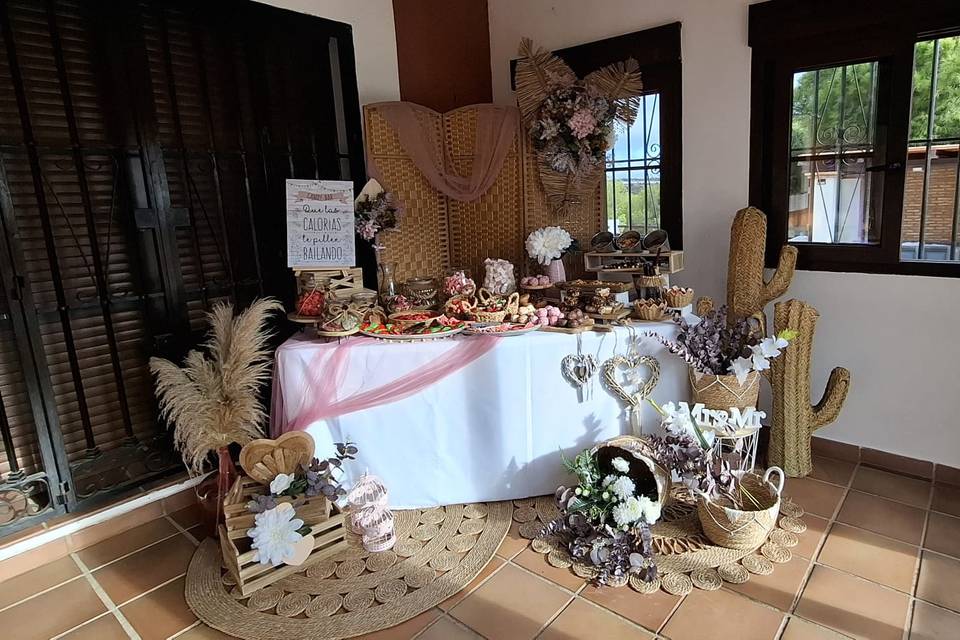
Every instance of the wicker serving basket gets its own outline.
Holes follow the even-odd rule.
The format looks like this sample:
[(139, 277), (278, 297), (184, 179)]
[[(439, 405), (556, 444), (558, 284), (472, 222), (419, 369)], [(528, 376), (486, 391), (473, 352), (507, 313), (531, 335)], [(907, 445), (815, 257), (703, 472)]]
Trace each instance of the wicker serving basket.
[(704, 374), (689, 367), (689, 378), (695, 403), (701, 403), (708, 409), (728, 411), (735, 406), (742, 410), (748, 407), (756, 407), (758, 401), (760, 373), (752, 370), (742, 385), (734, 374), (720, 376), (709, 374)]
[[(478, 322), (503, 322), (506, 316), (518, 313), (519, 307), (519, 292), (514, 292), (508, 296), (506, 304), (502, 310), (492, 312), (476, 309), (472, 312)], [(483, 287), (478, 292), (479, 307), (488, 303), (495, 297)]]
[[(778, 518), (785, 473), (778, 467), (769, 467), (762, 477), (753, 473), (746, 473), (740, 478), (740, 483), (759, 503), (759, 507), (753, 510), (744, 510), (733, 508), (728, 501), (721, 500), (715, 501), (702, 494), (698, 495), (697, 502), (698, 515), (704, 534), (714, 543), (723, 547), (742, 550), (759, 548), (764, 543), (776, 524)], [(779, 473), (779, 482), (775, 486), (769, 479), (773, 472)]]
[(692, 288), (671, 287), (663, 289), (663, 296), (666, 301), (668, 306), (674, 308), (682, 308), (692, 304), (695, 293)]
[(660, 321), (666, 313), (668, 305), (664, 302), (659, 302), (648, 299), (638, 299), (634, 301), (634, 307), (633, 312), (635, 317), (643, 320), (652, 321)]
[[(600, 443), (593, 448), (592, 453), (601, 454), (606, 449), (611, 457), (618, 455), (620, 450), (627, 452), (633, 459), (643, 463), (645, 470), (642, 475), (647, 476), (647, 471), (656, 484), (661, 507), (666, 506), (670, 500), (671, 478), (670, 472), (657, 461), (649, 444), (644, 438), (636, 436), (626, 435), (613, 438)], [(643, 477), (638, 477), (633, 464), (631, 470), (630, 476), (639, 487)]]

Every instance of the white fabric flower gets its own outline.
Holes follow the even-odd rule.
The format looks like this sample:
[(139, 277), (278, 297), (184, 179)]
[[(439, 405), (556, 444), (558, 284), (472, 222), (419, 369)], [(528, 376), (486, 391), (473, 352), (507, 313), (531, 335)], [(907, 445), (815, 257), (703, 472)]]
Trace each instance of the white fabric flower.
[(620, 456), (613, 458), (611, 462), (613, 467), (618, 471), (622, 473), (628, 473), (630, 468), (629, 462)]
[(768, 337), (762, 339), (758, 345), (760, 353), (767, 358), (773, 358), (779, 356), (782, 350), (788, 346), (789, 342), (785, 339), (781, 337)]
[(625, 501), (613, 507), (612, 512), (614, 520), (619, 527), (629, 526), (638, 521), (643, 517), (643, 508), (639, 499), (634, 496), (632, 496)]
[(573, 242), (572, 236), (565, 230), (557, 226), (551, 226), (538, 229), (530, 233), (525, 243), (528, 255), (544, 265), (549, 264), (552, 260), (560, 258), (562, 254)]
[(640, 496), (639, 501), (643, 515), (643, 519), (647, 524), (651, 525), (657, 522), (661, 515), (661, 505), (659, 501), (655, 501), (645, 496)]
[(668, 402), (661, 407), (664, 414), (662, 420), (662, 426), (668, 432), (682, 435), (685, 434), (696, 438), (696, 431), (693, 419), (691, 415), (689, 406), (680, 407), (672, 402)]
[(741, 356), (734, 360), (730, 366), (730, 372), (736, 375), (738, 383), (742, 385), (745, 381), (748, 375), (753, 369), (753, 364), (752, 360)]
[(280, 473), (270, 482), (270, 490), (272, 494), (279, 495), (290, 487), (294, 479), (294, 474), (286, 474)]
[(634, 496), (635, 486), (633, 480), (626, 476), (619, 476), (615, 481), (611, 483), (609, 487), (611, 492), (621, 500), (626, 500), (629, 498)]
[(296, 532), (304, 525), (302, 520), (294, 517), (295, 513), (294, 509), (287, 506), (281, 506), (255, 515), (255, 527), (249, 531), (249, 535), (252, 540), (251, 548), (257, 549), (259, 564), (277, 566), (283, 563), (294, 554), (294, 545), (302, 539), (302, 535)]
[(770, 365), (769, 359), (763, 355), (761, 347), (758, 345), (751, 347), (752, 356), (751, 357), (752, 366), (755, 371), (762, 371), (768, 369)]

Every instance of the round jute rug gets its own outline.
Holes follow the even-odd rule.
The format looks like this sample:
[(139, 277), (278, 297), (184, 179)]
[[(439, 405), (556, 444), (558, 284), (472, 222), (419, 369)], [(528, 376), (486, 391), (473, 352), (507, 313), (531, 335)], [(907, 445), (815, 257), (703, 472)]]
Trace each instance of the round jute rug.
[(398, 542), (392, 550), (374, 554), (355, 547), (322, 561), (243, 598), (222, 566), (218, 541), (208, 538), (197, 550), (187, 571), (185, 593), (187, 603), (201, 621), (223, 632), (247, 640), (333, 639), (350, 637), (394, 626), (439, 604), (465, 587), (491, 559), (510, 528), (513, 506), (510, 502), (472, 504), (394, 512)]
[[(671, 501), (664, 509), (660, 521), (651, 528), (659, 575), (653, 582), (646, 583), (634, 577), (617, 586), (623, 586), (629, 582), (630, 587), (642, 593), (651, 593), (661, 589), (675, 595), (685, 595), (695, 587), (706, 590), (720, 589), (723, 582), (742, 583), (748, 581), (751, 574), (765, 575), (774, 572), (774, 565), (789, 562), (792, 557), (790, 549), (799, 543), (797, 535), (807, 530), (802, 520), (803, 510), (793, 502), (783, 500), (777, 525), (763, 544), (754, 549), (738, 550), (716, 546), (705, 537), (700, 526), (694, 499), (685, 489), (674, 487)], [(568, 568), (578, 576), (589, 579), (596, 576), (596, 570), (592, 565), (573, 560), (562, 540), (552, 536), (540, 536), (542, 526), (560, 514), (551, 496), (538, 498), (514, 501), (514, 520), (520, 523), (519, 532), (523, 537), (533, 540), (532, 548), (543, 555), (546, 562), (555, 567)]]

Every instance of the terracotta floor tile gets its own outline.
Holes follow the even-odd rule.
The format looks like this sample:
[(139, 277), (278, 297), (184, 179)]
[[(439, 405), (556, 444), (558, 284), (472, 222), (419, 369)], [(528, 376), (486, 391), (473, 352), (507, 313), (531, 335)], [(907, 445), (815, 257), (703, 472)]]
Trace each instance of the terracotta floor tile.
[(784, 494), (794, 500), (808, 512), (825, 517), (831, 518), (843, 495), (844, 489), (830, 484), (807, 478), (787, 478), (785, 485)]
[(438, 605), (441, 610), (448, 611), (465, 598), (481, 583), (501, 567), (504, 563), (503, 559), (494, 556), (474, 579), (466, 587), (456, 594)]
[(871, 494), (877, 495), (925, 509), (928, 503), (931, 485), (930, 481), (913, 478), (886, 471), (864, 466), (859, 466), (851, 488)]
[(530, 640), (558, 612), (567, 604), (571, 596), (556, 586), (511, 565), (507, 565), (501, 569), (472, 594), (451, 610), (451, 615), (486, 637), (501, 640)]
[(581, 599), (577, 598), (560, 614), (538, 638), (544, 640), (578, 640), (588, 638), (608, 640), (619, 640), (653, 638), (653, 634), (637, 628), (605, 609)]
[(567, 568), (560, 568), (554, 567), (547, 562), (545, 555), (538, 553), (531, 548), (527, 548), (513, 559), (513, 562), (559, 585), (572, 591), (576, 591), (584, 584), (585, 580), (579, 577)]
[(29, 596), (81, 575), (80, 571), (73, 559), (68, 556), (54, 561), (0, 583), (0, 608), (4, 608)]
[(767, 640), (776, 637), (783, 615), (777, 612), (727, 590), (705, 591), (695, 588), (684, 600), (663, 629), (662, 634), (673, 640), (705, 640), (705, 638), (725, 638), (741, 640)]
[(176, 640), (233, 640), (234, 637), (223, 633), (202, 623), (178, 636)]
[(779, 640), (840, 640), (847, 637), (826, 628), (798, 618), (791, 618), (788, 622)]
[(840, 522), (853, 525), (915, 545), (920, 545), (925, 511), (920, 509), (867, 494), (851, 491), (846, 498), (837, 519)]
[(933, 497), (931, 507), (932, 510), (941, 512), (956, 516), (960, 516), (960, 487), (942, 484), (936, 484), (933, 488)]
[(68, 556), (69, 550), (65, 539), (61, 538), (44, 544), (37, 548), (22, 552), (14, 556), (0, 562), (0, 582), (8, 580), (14, 577), (33, 570)]
[(196, 547), (183, 536), (179, 535), (154, 545), (96, 571), (93, 575), (117, 606), (152, 588), (185, 572)]
[(199, 504), (193, 504), (180, 510), (171, 513), (170, 517), (186, 530), (202, 523), (202, 510)]
[(115, 559), (133, 552), (157, 541), (177, 533), (177, 529), (164, 518), (159, 518), (81, 550), (76, 554), (80, 559), (91, 571)]
[(923, 547), (949, 555), (960, 558), (960, 518), (950, 516), (937, 513), (930, 513)]
[(815, 566), (795, 611), (797, 615), (850, 636), (872, 640), (901, 640), (909, 602), (908, 596), (862, 579), (822, 566)]
[(519, 534), (519, 523), (513, 522), (506, 536), (497, 551), (496, 554), (506, 559), (511, 559), (525, 549), (529, 545), (531, 541), (524, 538)]
[(195, 486), (162, 499), (162, 503), (165, 513), (169, 514), (199, 503)]
[(889, 539), (873, 533), (838, 523), (833, 526), (817, 560), (821, 563), (851, 573), (907, 593), (911, 592), (919, 551), (917, 547)]
[(419, 640), (482, 640), (482, 636), (477, 634), (449, 618), (444, 617), (433, 624), (423, 633), (416, 638)]
[(652, 594), (641, 594), (628, 587), (620, 588), (600, 588), (589, 585), (580, 593), (583, 597), (621, 615), (642, 626), (653, 631), (658, 631), (663, 625), (677, 606), (682, 597), (667, 594), (664, 590), (659, 590)]
[(139, 598), (120, 608), (121, 612), (140, 635), (143, 640), (164, 640), (170, 636), (188, 627), (195, 622), (196, 618), (185, 602), (184, 593), (185, 578), (179, 578)]
[(811, 438), (811, 451), (816, 455), (823, 456), (846, 461), (859, 462), (860, 454), (860, 447), (856, 445), (831, 440), (817, 436)]
[(756, 600), (763, 602), (787, 613), (804, 583), (810, 563), (808, 559), (795, 555), (788, 563), (775, 565), (775, 571), (768, 575), (750, 575), (750, 579), (746, 583), (725, 585), (730, 589)]
[(922, 551), (921, 567), (916, 592), (917, 597), (960, 613), (960, 560), (952, 558), (928, 551)]
[(809, 559), (813, 559), (820, 541), (824, 538), (829, 521), (814, 515), (806, 514), (801, 518), (807, 528), (805, 532), (798, 534), (799, 544), (791, 549), (794, 555), (798, 555)]
[(910, 640), (943, 640), (960, 636), (960, 614), (949, 611), (922, 601), (916, 601), (914, 609), (910, 635)]
[(94, 620), (87, 623), (62, 637), (62, 640), (128, 640), (129, 636), (112, 613), (108, 613)]
[(933, 463), (877, 450), (866, 448), (861, 448), (861, 462), (898, 473), (902, 473), (921, 478), (929, 479), (933, 478)]
[(808, 477), (814, 479), (837, 485), (844, 486), (848, 484), (856, 466), (856, 463), (827, 457), (813, 456), (813, 469)]
[(440, 616), (443, 612), (435, 607), (396, 626), (392, 627), (373, 633), (356, 637), (365, 640), (409, 640), (415, 635), (424, 629)]
[(0, 627), (3, 637), (20, 640), (47, 639), (79, 625), (107, 610), (86, 579), (72, 581), (25, 602), (0, 612)]
[(131, 511), (73, 533), (69, 537), (69, 544), (72, 551), (78, 551), (151, 521), (163, 517), (161, 505), (158, 501), (140, 507)]

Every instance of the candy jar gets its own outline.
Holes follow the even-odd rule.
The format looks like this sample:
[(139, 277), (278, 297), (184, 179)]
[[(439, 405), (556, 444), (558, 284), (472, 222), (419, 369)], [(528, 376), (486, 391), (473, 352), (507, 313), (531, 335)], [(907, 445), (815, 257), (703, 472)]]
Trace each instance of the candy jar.
[(508, 295), (516, 290), (516, 282), (514, 272), (514, 266), (508, 260), (487, 258), (484, 262), (485, 268), (485, 275), (483, 287), (491, 293), (498, 295)]
[(437, 285), (434, 279), (430, 277), (419, 276), (406, 281), (404, 287), (406, 296), (410, 301), (415, 309), (432, 309), (437, 305), (438, 299), (438, 292)]
[(442, 293), (445, 299), (447, 299), (457, 296), (470, 297), (476, 293), (476, 283), (471, 277), (470, 270), (460, 267), (453, 267), (445, 271), (442, 287)]

